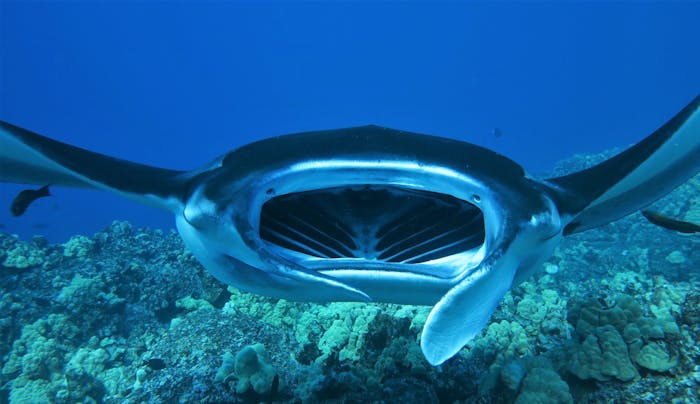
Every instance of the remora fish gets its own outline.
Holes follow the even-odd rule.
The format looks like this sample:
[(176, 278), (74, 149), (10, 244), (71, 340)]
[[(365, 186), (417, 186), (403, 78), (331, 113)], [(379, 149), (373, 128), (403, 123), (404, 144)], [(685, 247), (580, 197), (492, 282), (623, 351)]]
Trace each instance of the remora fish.
[(22, 190), (18, 194), (13, 200), (10, 207), (10, 211), (13, 216), (20, 216), (25, 213), (26, 209), (36, 200), (43, 197), (47, 197), (51, 195), (49, 191), (49, 185), (45, 185), (35, 190), (33, 189)]
[(428, 361), (435, 366), (452, 357), (483, 329), (504, 294), (515, 284), (527, 278), (548, 257), (562, 237), (603, 225), (637, 211), (675, 188), (700, 170), (700, 97), (696, 98), (662, 127), (628, 150), (591, 168), (565, 176), (540, 180), (527, 175), (518, 164), (493, 151), (460, 141), (374, 126), (367, 126), (280, 136), (252, 143), (224, 155), (204, 167), (190, 171), (176, 171), (143, 165), (98, 154), (35, 134), (7, 123), (0, 124), (0, 181), (96, 188), (111, 191), (132, 199), (174, 212), (179, 233), (196, 258), (218, 279), (246, 291), (278, 298), (306, 301), (370, 301), (433, 306), (422, 331), (421, 348)]
[(686, 234), (700, 233), (700, 225), (694, 223), (676, 220), (653, 211), (643, 210), (641, 212), (644, 217), (651, 223), (664, 228)]

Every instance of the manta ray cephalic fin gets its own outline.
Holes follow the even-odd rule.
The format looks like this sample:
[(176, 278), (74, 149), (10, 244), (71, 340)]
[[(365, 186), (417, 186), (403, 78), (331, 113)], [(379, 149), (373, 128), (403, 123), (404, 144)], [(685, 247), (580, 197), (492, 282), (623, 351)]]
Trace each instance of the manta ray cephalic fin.
[(436, 366), (451, 358), (466, 344), (481, 332), (486, 325), (501, 300), (511, 286), (518, 264), (505, 256), (498, 253), (488, 258), (476, 269), (445, 294), (433, 308), (428, 316), (422, 332), (421, 341), (421, 348), (426, 358), (430, 364)]

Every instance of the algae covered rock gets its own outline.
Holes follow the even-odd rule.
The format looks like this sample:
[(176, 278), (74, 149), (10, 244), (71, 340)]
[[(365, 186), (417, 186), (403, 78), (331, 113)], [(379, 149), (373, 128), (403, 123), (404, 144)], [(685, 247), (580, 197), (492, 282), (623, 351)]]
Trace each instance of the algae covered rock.
[(88, 257), (95, 245), (95, 242), (91, 239), (85, 236), (81, 235), (76, 235), (71, 237), (67, 242), (63, 244), (64, 249), (63, 254), (66, 257), (75, 257), (84, 258)]
[(572, 317), (577, 318), (576, 325), (576, 331), (581, 335), (588, 335), (594, 332), (595, 328), (606, 325), (611, 325), (620, 332), (623, 332), (627, 324), (636, 322), (642, 315), (640, 306), (631, 296), (623, 294), (619, 294), (611, 307), (605, 307), (599, 300), (588, 300), (581, 303), (577, 314)]
[(187, 311), (206, 310), (210, 310), (214, 309), (213, 305), (208, 301), (204, 299), (196, 299), (191, 296), (187, 296), (180, 299), (176, 300), (175, 305), (176, 308), (183, 309)]
[(527, 374), (522, 383), (521, 391), (514, 403), (520, 404), (541, 403), (573, 403), (573, 398), (570, 393), (568, 386), (555, 371), (545, 368), (532, 368)]
[(653, 316), (642, 313), (641, 307), (633, 297), (624, 294), (618, 295), (612, 307), (604, 307), (598, 300), (591, 300), (581, 303), (577, 311), (571, 315), (576, 321), (576, 332), (583, 341), (579, 343), (574, 343), (570, 348), (569, 371), (581, 379), (593, 379), (604, 381), (614, 378), (624, 381), (632, 380), (640, 376), (636, 366), (659, 372), (667, 371), (678, 364), (678, 352), (664, 341), (666, 337), (678, 335), (680, 331), (672, 314), (680, 298), (672, 291), (661, 288), (652, 295), (657, 304), (651, 306)]
[(571, 353), (568, 370), (581, 379), (595, 379), (601, 381), (605, 381), (615, 378), (622, 381), (629, 381), (639, 377), (639, 373), (630, 360), (627, 346), (619, 332), (611, 324), (596, 328), (580, 345), (575, 345)]
[(235, 372), (238, 377), (237, 392), (244, 393), (252, 387), (258, 394), (267, 394), (272, 390), (276, 373), (273, 367), (269, 364), (267, 354), (262, 344), (256, 344), (244, 348), (236, 354), (234, 368)]
[(678, 364), (678, 356), (670, 353), (668, 348), (663, 344), (659, 342), (651, 342), (640, 349), (631, 349), (631, 356), (637, 364), (647, 369), (659, 372), (664, 372), (669, 370)]
[(532, 348), (530, 342), (524, 328), (517, 321), (510, 322), (503, 320), (499, 322), (495, 322), (489, 325), (484, 336), (474, 342), (475, 349), (481, 351), (488, 357), (494, 357), (498, 355), (505, 357), (519, 357), (532, 352)]
[(527, 370), (525, 366), (521, 361), (517, 360), (512, 360), (505, 363), (500, 369), (500, 380), (505, 386), (511, 390), (516, 391), (518, 390), (526, 374)]
[[(500, 368), (500, 385), (506, 389), (497, 389), (498, 384), (486, 389), (501, 392), (497, 402), (534, 403), (574, 403), (568, 385), (555, 370), (553, 363), (547, 356), (526, 356), (521, 358), (507, 360)], [(485, 390), (481, 390), (481, 394), (485, 396)]]
[(13, 238), (14, 244), (13, 246), (7, 248), (5, 252), (5, 258), (2, 265), (19, 269), (24, 269), (40, 265), (45, 261), (45, 251), (34, 243), (20, 240)]
[(224, 354), (223, 363), (216, 376), (216, 381), (224, 381), (232, 375), (237, 378), (236, 391), (239, 395), (247, 393), (252, 389), (256, 393), (262, 395), (269, 394), (273, 389), (277, 389), (279, 386), (274, 386), (277, 373), (269, 362), (268, 356), (263, 345), (258, 343), (244, 347), (235, 356), (229, 353)]

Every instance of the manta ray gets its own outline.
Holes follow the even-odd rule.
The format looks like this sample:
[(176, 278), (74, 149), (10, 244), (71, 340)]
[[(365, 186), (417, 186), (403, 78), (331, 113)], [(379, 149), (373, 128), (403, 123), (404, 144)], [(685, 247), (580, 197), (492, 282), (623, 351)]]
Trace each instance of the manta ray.
[(254, 142), (225, 154), (200, 168), (182, 171), (154, 167), (99, 154), (45, 137), (5, 122), (0, 122), (0, 181), (28, 184), (94, 188), (113, 192), (136, 201), (173, 212), (177, 229), (188, 249), (215, 278), (244, 291), (284, 299), (319, 302), (340, 301), (381, 302), (432, 306), (422, 331), (420, 345), (429, 364), (441, 365), (482, 331), (506, 291), (538, 270), (562, 238), (617, 220), (650, 204), (700, 171), (700, 95), (666, 123), (631, 148), (595, 166), (565, 176), (541, 179), (528, 175), (520, 165), (494, 151), (462, 141), (376, 126), (365, 126), (284, 135)]

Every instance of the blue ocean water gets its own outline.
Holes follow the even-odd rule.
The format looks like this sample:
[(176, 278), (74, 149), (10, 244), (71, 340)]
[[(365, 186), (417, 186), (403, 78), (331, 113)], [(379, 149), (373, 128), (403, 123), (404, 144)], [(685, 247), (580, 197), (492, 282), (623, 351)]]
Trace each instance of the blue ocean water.
[[(700, 29), (700, 3), (694, 2), (513, 2), (440, 3), (424, 2), (31, 2), (3, 0), (0, 4), (0, 118), (43, 134), (96, 151), (159, 166), (187, 169), (201, 165), (218, 155), (251, 141), (281, 134), (372, 123), (395, 128), (462, 139), (497, 150), (535, 173), (546, 172), (554, 162), (578, 152), (594, 152), (631, 144), (649, 133), (689, 101), (700, 89), (700, 56), (696, 50)], [(55, 188), (53, 198), (40, 199), (24, 217), (12, 218), (6, 208), (0, 209), (0, 225), (4, 231), (26, 237), (40, 233), (59, 242), (76, 233), (93, 234), (116, 219), (129, 220), (136, 226), (173, 227), (171, 215), (98, 192)], [(0, 205), (7, 206), (22, 186), (0, 185)]]
[[(483, 403), (488, 402), (695, 402), (700, 385), (700, 263), (698, 234), (680, 234), (678, 225), (655, 226), (636, 213), (608, 225), (565, 238), (542, 265), (502, 296), (497, 289), (510, 280), (506, 271), (517, 261), (519, 277), (542, 244), (526, 233), (493, 266), (481, 265), (494, 281), (482, 282), (475, 267), (468, 277), (479, 307), (498, 294), (499, 304), (480, 333), (441, 366), (430, 365), (421, 347), (432, 307), (376, 303), (303, 303), (251, 294), (215, 280), (174, 232), (154, 230), (172, 228), (172, 215), (101, 192), (52, 188), (53, 197), (38, 199), (22, 217), (10, 217), (10, 202), (25, 185), (0, 185), (0, 403), (289, 402)], [(278, 134), (369, 124), (450, 137), (488, 147), (516, 160), (535, 175), (568, 173), (610, 157), (612, 148), (622, 148), (645, 137), (699, 94), (700, 3), (282, 2), (0, 2), (0, 119), (88, 149), (148, 164), (179, 169), (193, 169), (238, 146)], [(700, 175), (696, 175), (648, 208), (693, 227), (700, 223)], [(462, 205), (459, 216), (418, 216), (388, 240), (434, 241), (444, 224), (478, 217)], [(302, 224), (306, 213), (348, 219), (339, 209), (299, 209), (306, 200), (277, 198), (267, 219), (288, 208)], [(374, 223), (387, 220), (383, 210), (359, 208), (349, 220)], [(460, 304), (462, 317), (448, 326), (472, 324), (480, 317)], [(242, 278), (267, 271), (231, 264)], [(697, 115), (672, 139), (686, 142)], [(317, 286), (303, 285), (289, 288), (301, 299)], [(401, 208), (415, 213), (425, 199), (418, 197)], [(406, 293), (405, 284), (392, 284), (387, 295)], [(474, 241), (474, 225), (461, 237)], [(424, 284), (412, 285), (419, 295)]]

